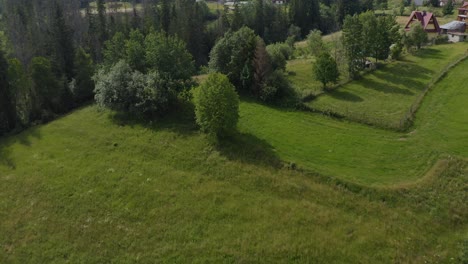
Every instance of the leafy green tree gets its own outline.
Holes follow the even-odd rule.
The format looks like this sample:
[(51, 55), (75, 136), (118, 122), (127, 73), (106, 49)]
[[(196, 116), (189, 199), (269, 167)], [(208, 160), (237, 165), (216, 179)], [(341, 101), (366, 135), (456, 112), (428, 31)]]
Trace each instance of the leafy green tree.
[(211, 135), (221, 137), (226, 136), (234, 132), (236, 129), (239, 117), (239, 98), (235, 90), (234, 86), (230, 83), (228, 77), (219, 73), (213, 73), (208, 76), (207, 80), (200, 85), (194, 92), (194, 98), (196, 121), (202, 131)]
[(166, 36), (160, 33), (151, 33), (146, 36), (145, 42), (146, 52), (146, 63), (149, 70), (157, 71), (161, 74), (170, 76), (173, 80), (189, 80), (194, 73), (194, 64), (192, 56), (187, 50), (184, 42), (176, 36)]
[(104, 60), (105, 65), (110, 66), (111, 66), (123, 59), (127, 57), (125, 44), (126, 40), (125, 35), (121, 32), (117, 32), (111, 39), (105, 42), (105, 49), (103, 50)]
[(454, 6), (453, 2), (452, 0), (448, 0), (446, 4), (443, 7), (443, 14), (445, 15), (449, 15), (453, 14)]
[(77, 102), (82, 102), (92, 98), (93, 94), (94, 87), (94, 83), (92, 79), (94, 72), (94, 67), (92, 59), (90, 55), (85, 52), (83, 48), (79, 47), (75, 53), (75, 65), (74, 76), (75, 76), (71, 91), (74, 97)]
[(130, 34), (129, 39), (125, 41), (126, 55), (126, 60), (129, 64), (132, 69), (137, 70), (144, 73), (146, 69), (145, 64), (145, 45), (144, 47), (145, 38), (143, 34), (137, 29), (131, 31)]
[(328, 83), (336, 83), (338, 80), (340, 74), (338, 68), (336, 61), (332, 57), (328, 52), (322, 52), (318, 57), (314, 65), (313, 69), (313, 73), (316, 80), (320, 81), (323, 85), (324, 89), (326, 89)]
[(413, 45), (417, 47), (417, 49), (420, 49), (423, 44), (427, 43), (428, 39), (428, 35), (426, 31), (423, 28), (421, 24), (417, 23), (415, 23), (412, 27), (408, 34), (408, 39), (409, 37), (410, 42)]
[(266, 50), (270, 59), (272, 70), (286, 70), (287, 61), (292, 53), (292, 49), (288, 44), (284, 43), (278, 43), (274, 44), (271, 44), (266, 47)]
[(33, 83), (35, 93), (38, 98), (38, 109), (42, 110), (51, 111), (58, 113), (63, 111), (62, 98), (62, 87), (58, 79), (57, 80), (54, 73), (53, 73), (51, 61), (49, 59), (42, 57), (34, 57), (31, 62), (31, 75)]
[(316, 30), (311, 31), (307, 37), (307, 43), (309, 51), (313, 56), (317, 56), (321, 54), (323, 52), (327, 50), (327, 48), (325, 44), (322, 39), (322, 33), (320, 30), (314, 29)]
[(254, 31), (246, 27), (244, 27), (235, 32), (229, 32), (220, 40), (215, 45), (211, 52), (209, 65), (210, 69), (227, 75), (231, 82), (238, 88), (244, 87), (244, 88), (249, 90), (253, 75), (253, 68), (251, 67), (257, 43), (257, 37), (254, 32)]
[(95, 94), (95, 100), (100, 107), (108, 108), (117, 111), (129, 113), (136, 116), (149, 117), (163, 113), (167, 108), (171, 98), (174, 98), (172, 91), (173, 84), (169, 79), (165, 78), (156, 72), (151, 72), (148, 74), (144, 74), (137, 71), (133, 71), (126, 62), (122, 60), (116, 64), (108, 71), (102, 69), (93, 77), (96, 83)]
[(348, 65), (349, 74), (351, 78), (356, 78), (359, 74), (359, 72), (363, 69), (364, 65), (363, 41), (362, 32), (362, 26), (358, 14), (353, 16), (347, 16), (344, 21), (343, 26), (343, 33), (342, 37), (345, 54)]

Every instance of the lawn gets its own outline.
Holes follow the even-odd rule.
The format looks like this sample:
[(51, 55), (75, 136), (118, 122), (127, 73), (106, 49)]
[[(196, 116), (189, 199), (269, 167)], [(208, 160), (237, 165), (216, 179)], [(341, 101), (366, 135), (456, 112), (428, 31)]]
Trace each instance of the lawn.
[[(399, 128), (403, 118), (412, 104), (428, 83), (452, 62), (461, 57), (467, 51), (468, 43), (459, 43), (434, 46), (424, 48), (414, 55), (407, 56), (401, 61), (390, 63), (371, 73), (365, 75), (359, 80), (351, 82), (306, 104), (312, 109), (340, 115), (352, 120), (389, 128)], [(296, 86), (301, 86), (301, 83), (308, 83), (304, 78), (296, 80), (291, 79)], [(309, 82), (313, 84), (312, 76)]]
[[(91, 105), (46, 125), (36, 127), (0, 141), (0, 263), (95, 263), (212, 262), (301, 263), (305, 262), (334, 263), (460, 263), (462, 254), (466, 252), (468, 208), (466, 202), (467, 163), (460, 159), (449, 158), (442, 160), (417, 185), (399, 183), (400, 187), (360, 188), (331, 183), (321, 177), (281, 168), (281, 160), (289, 155), (301, 155), (295, 159), (299, 167), (325, 162), (332, 174), (339, 177), (345, 170), (338, 160), (347, 163), (353, 156), (356, 168), (366, 177), (398, 167), (428, 163), (424, 151), (437, 150), (438, 155), (447, 152), (467, 157), (468, 153), (466, 141), (459, 141), (466, 135), (465, 108), (468, 92), (455, 86), (468, 81), (464, 72), (468, 62), (464, 62), (451, 73), (430, 94), (418, 114), (415, 133), (403, 135), (330, 119), (314, 114), (277, 110), (248, 102), (242, 104), (240, 129), (242, 133), (212, 148), (205, 137), (197, 132), (190, 116), (180, 114), (146, 127)], [(414, 180), (410, 173), (398, 168), (394, 173), (395, 180), (380, 178), (384, 183)], [(412, 159), (403, 166), (398, 154)], [(322, 157), (327, 150), (333, 150), (336, 159), (332, 156)], [(437, 137), (448, 129), (452, 130), (442, 140)], [(407, 141), (398, 140), (399, 136), (407, 137)], [(371, 145), (381, 141), (380, 148)], [(368, 168), (357, 168), (367, 162)], [(380, 163), (375, 156), (382, 156)]]
[[(466, 103), (468, 99), (467, 76), (468, 61), (464, 61), (433, 88), (420, 108), (413, 131), (405, 134), (381, 130), (366, 126), (332, 119), (316, 114), (277, 109), (245, 101), (241, 105), (240, 134), (214, 148), (197, 130), (190, 115), (178, 114), (146, 126), (92, 106), (85, 107), (46, 125), (32, 128), (18, 135), (0, 140), (0, 263), (92, 263), (113, 262), (122, 263), (185, 262), (247, 262), (392, 263), (462, 263), (466, 261), (468, 234), (467, 180), (468, 132)], [(317, 176), (316, 172), (361, 184), (343, 183)], [(295, 162), (303, 172), (281, 168), (284, 162)], [(377, 185), (381, 187), (366, 187), (362, 185)]]
[(468, 157), (468, 127), (466, 123), (467, 109), (462, 105), (468, 101), (468, 90), (464, 84), (468, 82), (468, 77), (464, 73), (468, 65), (466, 60), (450, 72), (447, 77), (435, 86), (417, 114), (416, 124), (409, 133), (400, 133), (387, 130), (382, 130), (352, 122), (324, 117), (318, 114), (312, 114), (260, 106), (254, 103), (244, 102), (241, 109), (241, 132), (252, 134), (269, 143), (282, 160), (297, 163), (300, 167), (327, 175), (335, 175), (348, 180), (365, 184), (395, 184), (418, 179), (433, 163), (435, 159), (441, 155), (448, 155), (453, 154)]

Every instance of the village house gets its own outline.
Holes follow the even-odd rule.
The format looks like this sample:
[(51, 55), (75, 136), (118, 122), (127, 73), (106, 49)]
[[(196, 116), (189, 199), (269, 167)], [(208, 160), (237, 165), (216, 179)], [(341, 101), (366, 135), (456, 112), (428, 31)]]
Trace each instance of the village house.
[(456, 42), (467, 41), (468, 39), (468, 35), (466, 32), (466, 23), (463, 21), (453, 21), (451, 22), (441, 26), (441, 34), (447, 35), (448, 39), (448, 41), (452, 42)]
[(425, 31), (431, 33), (437, 33), (441, 30), (440, 29), (437, 19), (433, 13), (431, 13), (424, 11), (413, 11), (410, 16), (408, 21), (405, 26), (405, 30), (410, 30), (411, 26), (414, 22), (420, 23)]
[(458, 8), (458, 13), (457, 20), (460, 21), (465, 21), (468, 15), (468, 2), (464, 2), (460, 8)]

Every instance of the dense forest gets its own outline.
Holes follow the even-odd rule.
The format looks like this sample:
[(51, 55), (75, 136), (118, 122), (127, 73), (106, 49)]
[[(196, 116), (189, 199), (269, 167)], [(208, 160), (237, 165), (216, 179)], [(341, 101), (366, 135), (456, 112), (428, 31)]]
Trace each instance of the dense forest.
[[(45, 122), (89, 101), (94, 97), (100, 105), (145, 115), (157, 115), (171, 108), (181, 93), (194, 85), (192, 76), (209, 68), (227, 75), (238, 91), (246, 92), (264, 101), (287, 94), (286, 81), (282, 73), (294, 42), (306, 37), (311, 30), (317, 29), (324, 33), (328, 33), (340, 30), (352, 30), (352, 26), (346, 24), (345, 17), (386, 6), (386, 0), (292, 0), (286, 5), (277, 5), (267, 0), (252, 0), (247, 5), (236, 1), (234, 7), (212, 11), (205, 1), (185, 0), (144, 0), (127, 2), (50, 0), (0, 0), (0, 7), (0, 134), (22, 129), (36, 123)], [(387, 47), (394, 41), (393, 37), (387, 36)], [(373, 57), (387, 57), (387, 52)], [(391, 28), (393, 20), (384, 25)], [(322, 61), (329, 62), (329, 57), (325, 56)]]

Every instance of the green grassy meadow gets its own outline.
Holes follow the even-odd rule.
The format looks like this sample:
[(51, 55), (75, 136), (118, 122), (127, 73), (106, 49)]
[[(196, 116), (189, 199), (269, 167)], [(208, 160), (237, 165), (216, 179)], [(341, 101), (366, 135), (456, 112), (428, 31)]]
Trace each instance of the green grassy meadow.
[[(427, 95), (417, 115), (415, 124), (410, 133), (398, 133), (311, 113), (269, 107), (246, 101), (241, 104), (239, 134), (213, 148), (205, 136), (198, 132), (191, 115), (175, 114), (147, 126), (89, 105), (48, 124), (32, 128), (20, 134), (0, 139), (0, 263), (91, 263), (218, 262), (306, 263), (460, 263), (467, 260), (468, 214), (466, 184), (468, 180), (468, 132), (466, 103), (468, 99), (467, 59), (449, 72)], [(291, 162), (296, 163), (300, 170), (289, 170), (282, 165)]]
[[(95, 105), (83, 107), (50, 123), (31, 128), (17, 135), (0, 139), (0, 263), (187, 263), (465, 263), (468, 259), (468, 110), (465, 105), (468, 100), (468, 60), (464, 60), (448, 72), (427, 94), (417, 113), (414, 125), (408, 132), (402, 133), (313, 113), (262, 105), (245, 99), (240, 106), (239, 133), (212, 146), (209, 139), (198, 131), (192, 114), (181, 111), (148, 124), (111, 112), (99, 110)], [(366, 99), (356, 103), (356, 109), (383, 116), (384, 110), (406, 108), (432, 73), (444, 67), (449, 60), (459, 54), (466, 45), (431, 47), (417, 55), (387, 66), (339, 89), (335, 92), (347, 92)], [(384, 91), (364, 85), (366, 81), (389, 85), (399, 93)], [(318, 98), (344, 105), (348, 102), (326, 95)], [(409, 69), (418, 70), (413, 79), (407, 73)], [(396, 119), (397, 114), (387, 116), (388, 120)], [(288, 169), (293, 162), (298, 169)]]
[[(314, 100), (305, 104), (312, 109), (324, 112), (337, 114), (355, 121), (391, 128), (398, 128), (402, 119), (416, 99), (428, 84), (450, 64), (465, 54), (468, 47), (468, 43), (459, 43), (433, 46), (420, 50), (414, 55), (405, 56), (403, 60), (383, 65), (380, 69), (366, 74), (360, 79), (346, 84), (331, 92), (326, 93)], [(306, 70), (302, 70), (298, 76), (304, 76), (300, 79), (291, 78), (294, 85), (296, 79), (302, 82), (306, 77)], [(295, 69), (305, 69), (309, 66), (294, 65)], [(309, 74), (310, 81), (314, 78)], [(316, 85), (313, 81), (309, 83)]]

